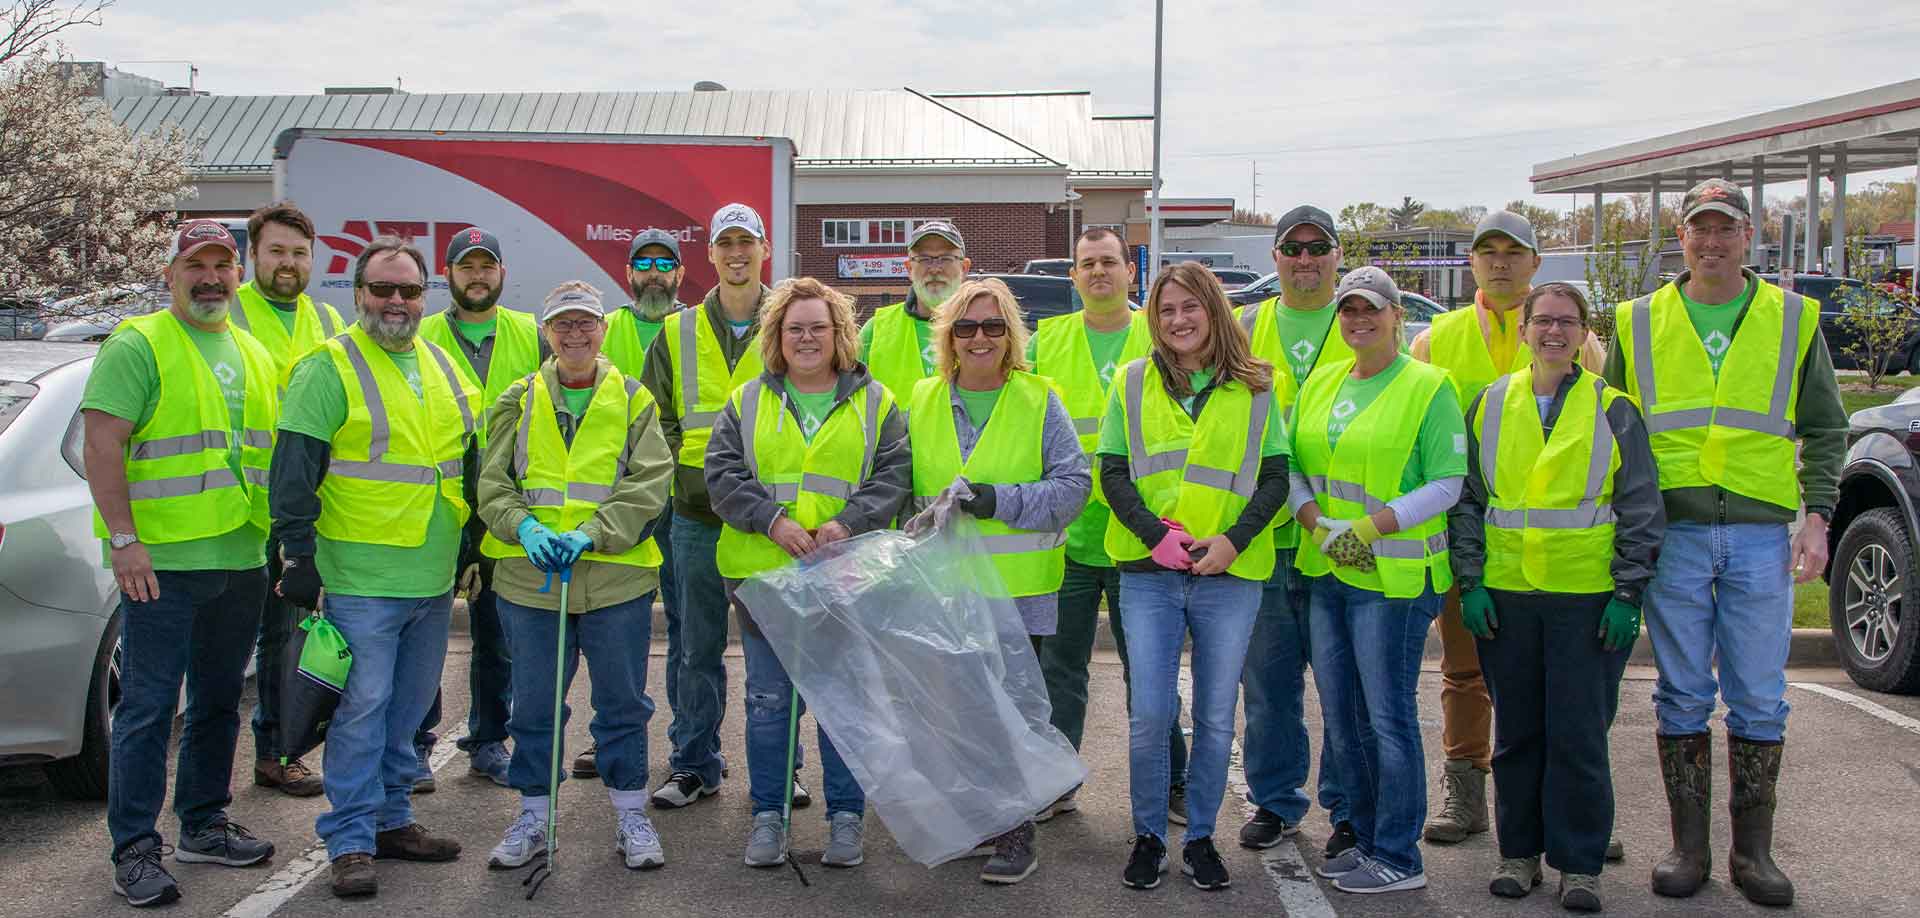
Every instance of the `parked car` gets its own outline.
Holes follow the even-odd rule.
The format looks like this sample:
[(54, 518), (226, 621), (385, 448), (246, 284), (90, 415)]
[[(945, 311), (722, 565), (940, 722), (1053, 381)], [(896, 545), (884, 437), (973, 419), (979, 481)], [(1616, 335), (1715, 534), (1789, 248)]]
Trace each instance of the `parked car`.
[(1421, 333), (1429, 329), (1433, 320), (1438, 314), (1448, 311), (1448, 307), (1420, 294), (1408, 292), (1402, 292), (1401, 301), (1405, 311), (1406, 337), (1408, 342)]
[(1081, 300), (1070, 279), (1063, 276), (1024, 274), (975, 274), (970, 279), (996, 278), (1006, 283), (1019, 302), (1030, 330), (1037, 326), (1040, 320), (1082, 309)]
[(1067, 277), (1072, 264), (1071, 259), (1059, 258), (1039, 259), (1027, 261), (1022, 269), (1022, 274)]
[(1920, 388), (1912, 388), (1889, 404), (1860, 410), (1850, 417), (1849, 450), (1841, 481), (1841, 492), (1829, 529), (1830, 560), (1827, 572), (1831, 629), (1844, 667), (1858, 686), (1877, 691), (1908, 694), (1920, 693), (1920, 618), (1906, 597), (1920, 588), (1920, 515)]
[(1250, 270), (1235, 268), (1212, 268), (1212, 272), (1224, 288), (1229, 292), (1239, 289), (1254, 283), (1261, 279), (1262, 275)]
[(82, 342), (102, 342), (125, 317), (150, 313), (168, 308), (171, 293), (164, 287), (157, 285), (129, 285), (57, 301), (48, 308), (53, 315), (80, 316), (74, 320), (50, 322), (44, 334), (45, 341)]
[(1279, 295), (1280, 285), (1276, 272), (1269, 272), (1238, 288), (1227, 292), (1228, 298), (1234, 305), (1238, 306), (1261, 302)]
[(103, 799), (107, 789), (110, 722), (120, 692), (119, 591), (92, 530), (92, 503), (80, 458), (83, 432), (78, 409), (95, 350), (94, 345), (0, 341), (0, 611), (0, 765), (42, 761), (51, 784), (63, 795), (86, 799)]

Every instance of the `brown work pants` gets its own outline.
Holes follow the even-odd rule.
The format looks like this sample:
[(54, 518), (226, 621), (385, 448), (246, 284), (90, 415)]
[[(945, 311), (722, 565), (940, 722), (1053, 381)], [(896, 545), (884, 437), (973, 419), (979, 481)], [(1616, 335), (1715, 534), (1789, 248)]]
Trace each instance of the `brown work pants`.
[(1439, 624), (1443, 648), (1441, 668), (1443, 680), (1441, 695), (1442, 723), (1442, 741), (1446, 759), (1469, 759), (1477, 769), (1490, 770), (1492, 753), (1491, 736), (1493, 713), (1492, 703), (1481, 670), (1475, 638), (1466, 628), (1461, 617), (1460, 595), (1456, 586), (1445, 594)]

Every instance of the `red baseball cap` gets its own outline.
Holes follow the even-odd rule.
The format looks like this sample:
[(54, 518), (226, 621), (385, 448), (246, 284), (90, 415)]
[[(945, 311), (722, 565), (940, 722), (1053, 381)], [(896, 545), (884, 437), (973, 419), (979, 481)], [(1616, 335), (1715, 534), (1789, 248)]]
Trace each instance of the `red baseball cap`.
[(219, 245), (239, 256), (238, 245), (231, 233), (222, 223), (211, 219), (195, 219), (181, 223), (176, 229), (171, 246), (169, 260), (190, 256), (207, 245)]

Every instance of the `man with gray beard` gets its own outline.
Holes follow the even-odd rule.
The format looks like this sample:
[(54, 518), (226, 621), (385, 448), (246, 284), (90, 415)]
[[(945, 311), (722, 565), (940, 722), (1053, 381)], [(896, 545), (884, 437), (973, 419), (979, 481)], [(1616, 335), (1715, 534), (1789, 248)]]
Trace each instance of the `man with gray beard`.
[(382, 236), (361, 252), (354, 269), (354, 290), (360, 321), (295, 364), (287, 389), (272, 466), (272, 533), (286, 556), (278, 590), (291, 604), (312, 610), (325, 589), (327, 615), (354, 651), (354, 667), (327, 733), (322, 780), (331, 808), (315, 825), (332, 861), (331, 884), (335, 896), (368, 896), (378, 892), (372, 858), (449, 862), (460, 854), (457, 841), (432, 835), (413, 819), (410, 801), (416, 772), (413, 736), (433, 702), (441, 680), (461, 530), (473, 506), (478, 463), (475, 447), (480, 390), (444, 349), (417, 336), (429, 274), (423, 254), (404, 241)]

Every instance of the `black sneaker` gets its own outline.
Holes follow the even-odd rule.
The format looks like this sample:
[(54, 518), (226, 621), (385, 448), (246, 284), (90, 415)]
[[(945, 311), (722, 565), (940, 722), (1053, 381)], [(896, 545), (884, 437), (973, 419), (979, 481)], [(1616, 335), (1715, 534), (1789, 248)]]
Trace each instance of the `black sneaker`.
[(1184, 826), (1188, 824), (1186, 787), (1182, 785), (1170, 786), (1169, 793), (1168, 823)]
[(1288, 823), (1280, 816), (1263, 808), (1257, 808), (1255, 813), (1241, 829), (1238, 838), (1239, 844), (1244, 847), (1257, 850), (1264, 850), (1275, 846), (1288, 836), (1297, 832), (1297, 826)]
[(1230, 885), (1230, 879), (1226, 868), (1209, 836), (1186, 842), (1183, 847), (1183, 873), (1188, 876), (1195, 887), (1204, 890), (1224, 889)]
[(176, 881), (161, 864), (163, 856), (175, 850), (152, 838), (144, 838), (114, 857), (113, 889), (133, 906), (141, 907), (170, 903), (179, 899), (180, 893)]
[(1166, 848), (1163, 842), (1149, 834), (1142, 834), (1136, 837), (1133, 849), (1123, 875), (1123, 884), (1131, 888), (1145, 890), (1156, 888), (1161, 883), (1161, 877), (1167, 870)]
[(270, 858), (275, 850), (274, 845), (256, 837), (245, 827), (224, 818), (192, 834), (182, 833), (175, 856), (176, 861), (183, 863), (211, 863), (234, 867), (246, 867)]
[(1335, 824), (1333, 831), (1324, 847), (1323, 854), (1326, 859), (1331, 860), (1357, 844), (1357, 839), (1351, 822), (1343, 820)]
[(683, 807), (717, 792), (718, 786), (708, 787), (697, 774), (689, 772), (674, 772), (666, 782), (651, 795), (651, 801), (657, 807), (669, 809)]

